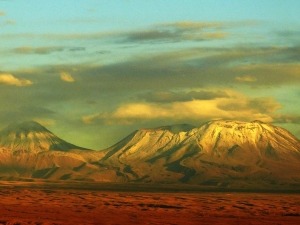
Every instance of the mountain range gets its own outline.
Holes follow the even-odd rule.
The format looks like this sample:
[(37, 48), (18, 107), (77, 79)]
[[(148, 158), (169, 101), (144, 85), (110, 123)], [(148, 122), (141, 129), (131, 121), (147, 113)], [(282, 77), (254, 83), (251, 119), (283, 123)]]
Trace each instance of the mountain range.
[(218, 120), (205, 123), (198, 127), (186, 124), (182, 124), (148, 129), (142, 129), (135, 131), (116, 144), (109, 148), (97, 151), (76, 146), (61, 139), (44, 127), (36, 122), (32, 121), (11, 125), (0, 131), (0, 179), (15, 179), (20, 178), (60, 180), (78, 180), (102, 182), (143, 183), (183, 184), (210, 186), (229, 188), (266, 187), (273, 187), (300, 188), (300, 141), (285, 129), (259, 121), (245, 122), (222, 120)]

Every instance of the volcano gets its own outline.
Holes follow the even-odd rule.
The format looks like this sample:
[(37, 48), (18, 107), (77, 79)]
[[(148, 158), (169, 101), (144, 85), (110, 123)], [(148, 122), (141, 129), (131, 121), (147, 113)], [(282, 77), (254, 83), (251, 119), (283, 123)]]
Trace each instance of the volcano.
[(61, 139), (40, 124), (33, 121), (10, 125), (0, 132), (0, 179), (23, 178), (37, 178), (57, 180), (86, 180), (100, 182), (123, 182), (178, 184), (187, 184), (231, 188), (267, 188), (280, 187), (296, 189), (300, 187), (300, 141), (285, 129), (259, 121), (247, 122), (225, 120), (209, 121), (198, 127), (186, 124), (182, 124), (137, 130), (110, 148), (98, 151), (90, 150), (76, 146)]
[(182, 183), (225, 186), (241, 186), (251, 184), (255, 185), (259, 183), (266, 184), (283, 184), (288, 183), (294, 185), (300, 185), (300, 141), (285, 129), (258, 121), (246, 122), (220, 120), (206, 123), (197, 128), (185, 129), (189, 126), (183, 125), (161, 127), (154, 129), (143, 129), (136, 131), (114, 146), (106, 150), (107, 152), (101, 161), (104, 164), (119, 168), (120, 172), (130, 180), (135, 181), (151, 182)]
[(32, 178), (39, 178), (57, 180), (64, 180), (68, 179), (77, 180), (102, 180), (105, 175), (98, 177), (101, 172), (101, 167), (93, 165), (92, 162), (98, 160), (102, 157), (102, 153), (77, 146), (63, 140), (38, 123), (33, 121), (29, 121), (27, 122), (11, 124), (0, 132), (0, 178), (5, 179)]
[(34, 121), (26, 121), (28, 122), (16, 123), (10, 125), (0, 132), (0, 146), (11, 149), (14, 151), (18, 151), (22, 150), (24, 151), (35, 152), (52, 150), (67, 151), (73, 149), (79, 149), (83, 150), (84, 148), (76, 146), (65, 141), (59, 138), (50, 131), (38, 123)]

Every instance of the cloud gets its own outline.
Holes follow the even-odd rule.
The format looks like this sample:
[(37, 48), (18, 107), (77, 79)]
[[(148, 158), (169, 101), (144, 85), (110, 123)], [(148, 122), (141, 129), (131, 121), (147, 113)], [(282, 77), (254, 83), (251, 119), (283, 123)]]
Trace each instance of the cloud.
[[(0, 110), (0, 120), (4, 123), (8, 123), (11, 121), (17, 121), (21, 122), (23, 121), (34, 120), (38, 122), (43, 122), (44, 125), (50, 124), (51, 121), (56, 117), (56, 113), (53, 111), (49, 109), (44, 107), (38, 106), (36, 101), (32, 98), (33, 99), (28, 100), (28, 102), (23, 102), (23, 95), (19, 96), (18, 95), (18, 99), (22, 99), (22, 101), (20, 100), (16, 103), (9, 101), (9, 104), (5, 103), (5, 100), (2, 100), (1, 103), (6, 105), (6, 107), (2, 107)], [(23, 94), (25, 92), (19, 91)], [(7, 97), (10, 98), (9, 94)]]
[(230, 37), (230, 29), (237, 27), (247, 27), (257, 25), (257, 21), (226, 22), (212, 22), (190, 21), (178, 21), (180, 22), (155, 24), (142, 30), (135, 30), (104, 32), (71, 33), (65, 34), (61, 33), (41, 34), (31, 33), (7, 34), (1, 35), (0, 38), (5, 39), (27, 39), (31, 40), (34, 38), (45, 40), (66, 41), (89, 41), (93, 40), (100, 41), (107, 41), (111, 43), (147, 43), (157, 43), (189, 41), (198, 41), (219, 40)]
[(14, 49), (13, 52), (19, 54), (37, 54), (42, 55), (49, 54), (55, 52), (60, 52), (65, 50), (65, 48), (63, 47), (32, 47), (22, 46), (24, 47), (19, 47)]
[(299, 45), (300, 43), (300, 35), (299, 26), (292, 29), (286, 29), (279, 31), (275, 32), (275, 37), (276, 37), (281, 41), (287, 43), (291, 43), (297, 45)]
[(84, 41), (93, 40), (103, 40), (112, 42), (116, 43), (131, 42), (174, 42), (187, 40), (196, 41), (209, 40), (224, 39), (229, 34), (223, 29), (227, 29), (229, 25), (224, 23), (208, 22), (200, 22), (184, 21), (182, 22), (172, 23), (158, 24), (154, 26), (141, 30), (125, 31), (105, 32), (83, 33), (78, 33), (62, 34), (58, 33), (46, 34), (42, 34), (26, 33), (15, 35), (10, 34), (2, 35), (1, 38), (9, 39), (14, 38), (14, 39), (18, 38), (27, 39), (38, 38), (56, 40), (66, 40), (64, 41), (73, 40), (86, 40)]
[(16, 21), (14, 20), (6, 20), (4, 23), (4, 25), (15, 25), (16, 23)]
[(46, 127), (55, 125), (56, 123), (57, 122), (53, 119), (36, 118), (34, 118), (34, 122), (35, 121)]
[(70, 73), (65, 72), (61, 72), (60, 75), (61, 80), (67, 82), (71, 83), (74, 82), (75, 82), (75, 80)]
[(250, 82), (250, 83), (252, 82), (256, 82), (257, 80), (257, 78), (253, 76), (249, 75), (245, 75), (243, 76), (239, 76), (235, 77), (235, 80), (239, 82)]
[(99, 119), (100, 115), (101, 114), (93, 114), (91, 115), (86, 115), (81, 118), (83, 123), (87, 124), (91, 124), (92, 123), (96, 120)]
[(69, 50), (69, 51), (74, 52), (80, 51), (84, 51), (87, 49), (84, 47), (71, 47)]
[(258, 64), (254, 64), (235, 66), (237, 67), (233, 68), (233, 73), (250, 74), (256, 74), (257, 81), (256, 81), (255, 85), (265, 86), (266, 85), (276, 85), (291, 84), (295, 84), (300, 82), (300, 64), (298, 63), (273, 63), (275, 64), (269, 63), (270, 64), (265, 63), (262, 63)]
[(259, 24), (257, 21), (251, 21), (229, 22), (212, 22), (190, 21), (177, 21), (179, 22), (157, 24), (147, 29), (139, 31), (134, 31), (122, 33), (117, 34), (116, 37), (122, 39), (126, 42), (149, 42), (153, 43), (168, 42), (194, 41), (203, 41), (223, 39), (227, 38), (229, 36), (229, 32), (226, 30), (236, 27), (244, 27), (255, 26)]
[[(106, 65), (85, 63), (79, 64), (65, 64), (46, 66), (37, 68), (31, 73), (21, 71), (16, 74), (21, 76), (25, 73), (37, 78), (39, 74), (47, 74), (47, 76), (39, 79), (50, 79), (52, 74), (60, 74), (62, 71), (70, 74), (74, 77), (78, 77), (82, 81), (80, 85), (82, 90), (95, 90), (96, 93), (124, 92), (128, 93), (128, 87), (130, 87), (131, 93), (145, 93), (150, 90), (154, 93), (175, 90), (198, 89), (202, 87), (219, 86), (231, 86), (238, 87), (244, 83), (253, 85), (257, 88), (275, 87), (296, 84), (300, 82), (299, 75), (300, 64), (292, 62), (282, 63), (274, 62), (264, 62), (274, 55), (280, 55), (293, 50), (284, 48), (209, 48), (192, 48), (147, 55), (141, 54), (134, 57), (125, 59), (120, 62), (112, 62)], [(182, 96), (187, 93), (179, 93), (163, 93), (166, 95), (183, 95), (177, 98), (185, 98), (196, 99), (201, 98), (194, 93), (189, 96)], [(158, 96), (152, 96), (148, 93), (149, 96), (144, 96), (146, 101), (151, 101), (150, 98), (154, 101), (159, 101)], [(256, 78), (256, 82), (243, 82), (240, 80), (254, 80), (245, 76), (252, 76)], [(237, 78), (241, 82), (235, 82)], [(167, 91), (165, 84), (168, 84)]]
[(284, 63), (277, 61), (269, 60), (275, 55), (287, 55), (287, 49), (262, 48), (194, 48), (161, 53), (154, 55), (142, 55), (138, 57), (131, 58), (126, 61), (113, 63), (105, 65), (82, 68), (79, 73), (83, 79), (92, 79), (95, 85), (110, 85), (110, 88), (115, 90), (128, 89), (128, 86), (136, 90), (148, 89), (157, 90), (163, 90), (167, 82), (169, 89), (173, 89), (190, 87), (191, 88), (210, 85), (216, 86), (221, 85), (233, 85), (237, 86), (243, 83), (255, 84), (255, 87), (278, 86), (294, 84), (300, 82), (299, 76), (300, 64), (291, 61)]
[(55, 41), (76, 41), (103, 40), (111, 40), (111, 39), (116, 37), (116, 35), (121, 33), (111, 32), (95, 32), (91, 33), (69, 33), (65, 34), (59, 33), (47, 33), (43, 34), (31, 33), (18, 33), (18, 35), (14, 35), (16, 34), (14, 33), (9, 34), (9, 33), (1, 35), (0, 38), (8, 40), (13, 39), (25, 39), (29, 40), (36, 39), (40, 39), (46, 41), (50, 41), (48, 40)]
[(275, 100), (276, 99), (269, 97), (253, 98), (249, 98), (237, 97), (239, 98), (234, 98), (233, 102), (232, 99), (221, 101), (217, 104), (218, 108), (219, 108), (228, 112), (235, 112), (247, 110), (256, 113), (264, 113), (271, 114), (275, 112), (277, 110), (281, 108), (281, 104)]
[(292, 114), (293, 115), (283, 114), (279, 114), (281, 115), (276, 115), (274, 118), (274, 122), (277, 123), (287, 123), (300, 124), (300, 115)]
[(232, 90), (226, 90), (227, 96), (219, 98), (203, 100), (193, 100), (157, 103), (159, 102), (152, 103), (146, 102), (136, 102), (124, 104), (121, 105), (111, 112), (104, 112), (96, 114), (87, 115), (82, 117), (82, 121), (87, 124), (93, 123), (99, 121), (108, 124), (131, 124), (136, 122), (162, 120), (174, 121), (178, 122), (195, 121), (217, 119), (252, 120), (260, 120), (266, 122), (273, 122), (273, 115), (281, 106), (277, 101), (272, 98), (250, 98)]
[(186, 92), (180, 91), (164, 91), (148, 92), (139, 96), (140, 98), (145, 100), (149, 102), (159, 102), (163, 103), (174, 102), (179, 102), (195, 100), (209, 100), (217, 98), (224, 98), (228, 97), (228, 94), (224, 91), (216, 90), (218, 91), (210, 90), (200, 90), (196, 91), (190, 91)]
[(220, 39), (224, 39), (228, 34), (222, 30), (224, 27), (222, 23), (195, 22), (189, 21), (183, 21), (181, 22), (160, 24), (146, 30), (140, 31), (134, 31), (123, 34), (120, 34), (119, 38), (123, 38), (124, 41), (129, 42), (167, 42), (190, 41), (199, 41)]
[[(213, 100), (217, 98), (227, 98), (228, 93), (223, 91), (221, 87), (240, 88), (243, 82), (233, 82), (238, 77), (243, 77), (249, 74), (257, 79), (256, 82), (245, 82), (256, 86), (256, 89), (260, 88), (281, 87), (298, 84), (300, 81), (299, 76), (300, 64), (291, 62), (283, 63), (264, 62), (274, 55), (284, 55), (297, 50), (293, 48), (242, 48), (238, 47), (226, 48), (202, 48), (198, 47), (171, 51), (162, 53), (134, 55), (134, 57), (125, 59), (121, 62), (116, 62), (104, 65), (84, 63), (80, 64), (64, 64), (36, 67), (31, 71), (11, 71), (17, 77), (27, 76), (29, 80), (36, 80), (40, 85), (34, 85), (34, 89), (41, 97), (31, 96), (42, 103), (42, 98), (51, 104), (55, 105), (59, 102), (77, 101), (84, 102), (111, 98), (111, 102), (106, 104), (113, 108), (118, 102), (130, 100), (140, 104), (145, 102), (158, 104), (163, 103), (185, 102), (195, 100)], [(81, 80), (74, 85), (66, 85), (58, 79), (53, 79), (53, 74), (61, 75), (61, 71), (70, 75), (74, 78)], [(52, 92), (54, 87), (59, 87), (56, 93)], [(266, 91), (266, 95), (271, 95), (271, 91)], [(86, 114), (93, 115), (92, 111)], [(219, 89), (211, 89), (212, 86)], [(73, 90), (79, 86), (78, 90)], [(133, 95), (137, 98), (132, 99)]]
[(5, 73), (0, 73), (0, 84), (6, 85), (19, 86), (19, 87), (22, 86), (27, 86), (32, 85), (32, 81), (24, 79), (21, 79), (17, 78), (11, 74)]
[[(9, 19), (5, 19), (1, 22), (0, 23), (0, 27), (10, 25), (14, 25), (17, 23), (13, 20)], [(0, 19), (2, 17), (6, 17), (6, 12), (2, 11), (0, 11)]]

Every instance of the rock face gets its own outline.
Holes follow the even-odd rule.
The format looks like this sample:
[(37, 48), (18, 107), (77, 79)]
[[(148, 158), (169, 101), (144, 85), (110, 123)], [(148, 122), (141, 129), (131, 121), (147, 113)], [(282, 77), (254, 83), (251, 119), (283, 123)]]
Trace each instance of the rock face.
[(110, 148), (100, 151), (87, 150), (64, 141), (36, 122), (29, 122), (12, 125), (0, 132), (0, 177), (4, 178), (19, 177), (70, 180), (90, 180), (104, 182), (184, 183), (191, 184), (215, 186), (231, 188), (252, 187), (275, 187), (300, 188), (300, 141), (284, 129), (258, 121), (247, 122), (220, 120), (206, 123), (199, 127), (185, 124), (161, 127), (153, 129), (142, 129), (134, 132)]
[(284, 129), (257, 121), (249, 122), (251, 123), (219, 120), (206, 123), (198, 128), (184, 129), (180, 130), (178, 125), (175, 133), (173, 127), (163, 127), (155, 129), (143, 129), (135, 132), (114, 146), (106, 150), (108, 152), (101, 161), (104, 165), (116, 167), (128, 180), (148, 182), (163, 182), (172, 183), (181, 182), (193, 184), (228, 186), (242, 187), (244, 185), (251, 185), (255, 186), (259, 183), (267, 185), (271, 184), (282, 185), (287, 184), (296, 185), (300, 185), (300, 142), (294, 136)]

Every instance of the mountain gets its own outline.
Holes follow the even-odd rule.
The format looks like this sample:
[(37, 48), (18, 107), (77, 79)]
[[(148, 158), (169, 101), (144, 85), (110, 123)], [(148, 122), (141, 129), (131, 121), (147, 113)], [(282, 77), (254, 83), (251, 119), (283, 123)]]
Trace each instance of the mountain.
[(246, 122), (220, 120), (206, 123), (197, 128), (183, 126), (167, 127), (162, 127), (155, 129), (143, 129), (136, 131), (120, 142), (106, 150), (106, 154), (101, 161), (102, 165), (118, 168), (120, 174), (130, 181), (176, 183), (185, 183), (207, 185), (215, 185), (229, 187), (241, 187), (245, 185), (283, 185), (287, 184), (294, 185), (300, 185), (300, 142), (294, 136), (284, 129), (258, 121)]
[(34, 152), (53, 150), (67, 151), (73, 149), (84, 149), (84, 148), (76, 146), (65, 141), (59, 138), (51, 132), (44, 127), (38, 123), (33, 121), (26, 121), (28, 122), (16, 123), (12, 124), (7, 127), (0, 132), (0, 146), (12, 149), (14, 151), (18, 151), (20, 150)]
[(38, 178), (56, 180), (86, 180), (100, 182), (127, 182), (175, 184), (187, 184), (228, 188), (283, 188), (300, 189), (300, 141), (285, 129), (258, 121), (245, 122), (222, 120), (208, 122), (198, 127), (186, 124), (182, 124), (137, 130), (110, 148), (99, 151), (89, 150), (69, 143), (61, 139), (36, 122), (26, 122), (18, 124), (13, 124), (0, 131), (0, 179)]
[(89, 180), (96, 180), (101, 181), (105, 180), (108, 175), (102, 173), (101, 166), (93, 165), (93, 162), (98, 161), (103, 155), (103, 153), (76, 146), (61, 139), (55, 135), (50, 131), (38, 123), (33, 121), (26, 122), (13, 124), (0, 131), (0, 178), (4, 179), (17, 178), (40, 178), (58, 180), (56, 179)]

